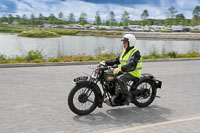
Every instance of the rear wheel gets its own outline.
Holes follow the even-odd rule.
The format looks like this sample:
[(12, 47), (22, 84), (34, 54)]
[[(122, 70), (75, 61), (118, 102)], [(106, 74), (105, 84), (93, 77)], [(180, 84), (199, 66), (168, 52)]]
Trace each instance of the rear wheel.
[(143, 80), (137, 84), (135, 88), (137, 89), (135, 90), (142, 90), (142, 92), (138, 94), (138, 95), (134, 97), (132, 102), (137, 106), (140, 107), (145, 107), (149, 105), (154, 101), (157, 91), (157, 90), (154, 84), (151, 80), (147, 79)]
[(91, 86), (87, 85), (80, 85), (82, 86), (76, 85), (71, 91), (69, 94), (68, 99), (68, 105), (72, 112), (74, 112), (76, 114), (81, 115), (85, 115), (90, 113), (94, 110), (96, 109), (98, 101), (97, 100), (97, 93), (95, 89), (91, 88)]

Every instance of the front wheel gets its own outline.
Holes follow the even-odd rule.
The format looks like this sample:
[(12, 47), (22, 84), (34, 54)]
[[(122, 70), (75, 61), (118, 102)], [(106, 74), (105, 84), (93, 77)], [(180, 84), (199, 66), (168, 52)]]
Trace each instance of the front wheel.
[(96, 109), (98, 103), (97, 98), (97, 93), (95, 89), (91, 88), (91, 86), (87, 85), (76, 85), (71, 91), (69, 94), (68, 99), (68, 105), (72, 112), (76, 113), (74, 114), (82, 115), (86, 115), (90, 113)]
[(145, 107), (151, 104), (154, 100), (156, 96), (157, 90), (153, 82), (154, 81), (148, 80), (150, 79), (147, 79), (143, 80), (137, 84), (135, 88), (138, 90), (142, 90), (142, 92), (141, 93), (134, 97), (132, 102), (138, 107)]

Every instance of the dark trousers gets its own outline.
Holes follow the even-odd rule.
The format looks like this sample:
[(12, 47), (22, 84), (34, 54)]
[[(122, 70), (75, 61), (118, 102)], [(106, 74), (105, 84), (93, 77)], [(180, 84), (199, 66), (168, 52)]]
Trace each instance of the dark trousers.
[(134, 80), (132, 81), (139, 79), (135, 77), (128, 73), (124, 73), (126, 74), (122, 74), (117, 77), (117, 81), (122, 91), (122, 93), (125, 93), (123, 94), (128, 95), (129, 91), (128, 93), (128, 89), (126, 83), (132, 80)]

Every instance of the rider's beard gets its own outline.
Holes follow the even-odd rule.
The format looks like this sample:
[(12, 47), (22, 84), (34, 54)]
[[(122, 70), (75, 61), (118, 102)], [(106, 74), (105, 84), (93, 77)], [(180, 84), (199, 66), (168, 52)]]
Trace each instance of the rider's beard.
[(125, 46), (127, 47), (123, 46), (125, 48), (123, 49), (127, 49), (129, 46), (129, 45)]
[(123, 45), (123, 47), (125, 50), (128, 46)]

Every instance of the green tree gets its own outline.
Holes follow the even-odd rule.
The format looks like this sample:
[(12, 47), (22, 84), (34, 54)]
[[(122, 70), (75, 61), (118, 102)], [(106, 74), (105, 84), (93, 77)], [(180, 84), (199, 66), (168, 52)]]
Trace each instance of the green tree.
[(41, 25), (44, 24), (45, 18), (41, 13), (39, 15), (37, 24)]
[(176, 15), (176, 21), (177, 23), (175, 24), (180, 25), (184, 25), (185, 23), (185, 18), (183, 14), (180, 14)]
[(11, 13), (10, 15), (9, 13), (8, 18), (8, 23), (11, 24), (13, 23), (14, 18)]
[(48, 22), (51, 24), (55, 24), (57, 19), (54, 15), (52, 12), (48, 18)]
[(111, 26), (113, 26), (117, 24), (115, 17), (115, 13), (112, 11), (110, 11), (109, 18), (109, 22)]
[(130, 18), (129, 13), (126, 11), (125, 10), (123, 14), (122, 14), (120, 26), (122, 23), (122, 25), (127, 26), (128, 25), (130, 20), (129, 21)]
[(105, 25), (108, 26), (110, 25), (110, 21), (108, 20), (106, 20)]
[(62, 12), (61, 11), (58, 15), (59, 20), (60, 19), (63, 19), (63, 15), (64, 16)]
[(191, 25), (194, 26), (199, 25), (200, 24), (199, 20), (200, 22), (200, 18), (197, 16), (193, 16), (192, 20), (191, 21)]
[(166, 20), (165, 18), (164, 24), (165, 26), (172, 25), (176, 25), (177, 21), (176, 23), (176, 18), (167, 18)]
[(193, 12), (193, 16), (195, 16), (200, 17), (200, 6), (196, 6), (193, 11), (192, 14)]
[(147, 25), (153, 25), (154, 23), (154, 19), (147, 19)]
[(200, 24), (200, 6), (196, 6), (193, 11), (193, 17), (191, 21), (191, 25), (193, 26), (198, 25)]
[(35, 16), (32, 12), (30, 19), (31, 17), (31, 24), (34, 25), (35, 25)]
[(177, 12), (178, 12), (174, 6), (170, 6), (172, 7), (168, 8), (167, 17), (166, 21), (165, 19), (165, 23), (166, 27), (168, 25), (176, 25), (177, 21), (176, 23), (176, 17), (175, 19)]
[(22, 17), (21, 22), (21, 24), (25, 25), (29, 23), (28, 22), (26, 14), (25, 13)]
[(141, 18), (142, 20), (146, 20), (149, 16), (148, 10), (144, 10), (142, 14), (141, 13)]
[(81, 13), (80, 17), (79, 18), (79, 22), (81, 25), (85, 25), (87, 22), (87, 14), (85, 13)]
[(2, 22), (8, 22), (8, 18), (4, 15), (3, 16), (1, 19)]
[(168, 9), (167, 16), (169, 18), (174, 18), (177, 12), (178, 12), (174, 6), (172, 6)]
[(101, 25), (101, 18), (98, 10), (96, 13), (94, 24), (97, 25)]
[(16, 15), (15, 19), (17, 23), (18, 21), (19, 25), (21, 23), (21, 19), (19, 15)]
[(64, 24), (64, 20), (63, 22), (64, 16), (62, 12), (61, 11), (58, 15), (58, 19), (56, 20), (56, 24)]
[(68, 17), (68, 22), (71, 23), (75, 23), (75, 17), (73, 13), (70, 13)]

